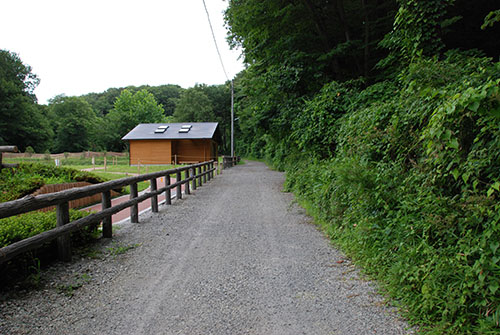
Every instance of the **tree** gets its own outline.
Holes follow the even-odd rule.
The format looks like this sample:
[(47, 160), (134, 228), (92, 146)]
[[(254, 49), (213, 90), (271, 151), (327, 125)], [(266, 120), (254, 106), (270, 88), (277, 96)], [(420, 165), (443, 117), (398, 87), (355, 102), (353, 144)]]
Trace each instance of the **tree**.
[(181, 93), (180, 97), (177, 101), (174, 113), (174, 120), (178, 122), (211, 122), (215, 121), (215, 117), (212, 102), (205, 93), (201, 90), (199, 86), (197, 86), (188, 89)]
[(93, 131), (96, 121), (96, 116), (90, 104), (80, 97), (75, 97), (57, 96), (49, 101), (49, 110), (53, 119), (55, 138), (53, 149), (54, 152), (78, 152), (90, 149), (96, 149), (91, 140)]
[(163, 106), (159, 105), (153, 95), (144, 89), (134, 93), (127, 89), (122, 91), (120, 95), (116, 100), (114, 104), (114, 108), (105, 116), (106, 128), (106, 133), (100, 135), (104, 140), (105, 145), (108, 150), (115, 151), (123, 151), (127, 145), (120, 139), (124, 136), (131, 130), (140, 123), (150, 123), (163, 122), (165, 119)]
[(181, 97), (177, 101), (177, 105), (174, 114), (174, 121), (181, 122), (218, 122), (219, 131), (221, 135), (220, 152), (229, 152), (230, 148), (230, 117), (231, 95), (229, 83), (222, 85), (212, 85), (210, 86), (202, 84), (186, 90), (181, 93)]
[(175, 107), (175, 100), (179, 98), (181, 90), (183, 90), (180, 86), (168, 84), (169, 85), (151, 86), (145, 85), (137, 87), (133, 86), (129, 86), (125, 88), (110, 88), (104, 92), (98, 93), (90, 93), (83, 96), (82, 97), (87, 100), (98, 114), (103, 116), (113, 109), (115, 100), (119, 97), (122, 91), (126, 89), (133, 93), (135, 93), (141, 90), (146, 90), (152, 94), (158, 103), (163, 106), (166, 116), (170, 116), (173, 114)]
[(0, 50), (0, 144), (7, 144), (16, 145), (23, 151), (27, 146), (31, 146), (40, 152), (46, 149), (45, 143), (51, 138), (51, 130), (42, 111), (36, 104), (36, 97), (33, 92), (39, 82), (38, 77), (31, 72), (31, 67), (23, 63), (17, 54), (4, 50)]
[[(379, 41), (392, 29), (393, 15), (396, 9), (396, 0), (358, 0), (354, 1), (334, 0), (297, 0), (293, 1), (277, 0), (265, 1), (244, 0), (240, 1), (231, 1), (225, 15), (226, 23), (230, 31), (228, 40), (232, 47), (241, 47), (248, 65), (263, 67), (288, 63), (302, 69), (302, 90), (319, 89), (323, 84), (332, 80), (343, 80), (356, 78), (361, 75), (370, 77), (376, 75), (378, 71), (373, 67), (380, 59), (384, 58), (387, 52), (376, 47)], [(319, 82), (319, 86), (311, 84)]]
[(172, 116), (174, 112), (175, 108), (175, 101), (180, 97), (180, 93), (184, 90), (180, 86), (174, 85), (168, 84), (170, 85), (151, 86), (153, 87), (145, 86), (147, 87), (139, 87), (139, 89), (147, 89), (163, 107), (165, 112), (164, 111), (165, 116)]

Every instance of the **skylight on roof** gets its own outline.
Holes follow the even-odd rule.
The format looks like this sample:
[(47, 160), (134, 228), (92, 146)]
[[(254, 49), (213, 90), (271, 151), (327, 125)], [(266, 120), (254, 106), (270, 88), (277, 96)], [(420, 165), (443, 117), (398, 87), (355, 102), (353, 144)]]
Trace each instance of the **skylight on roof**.
[(184, 129), (191, 129), (192, 127), (192, 125), (182, 125), (181, 128)]
[(188, 128), (181, 128), (180, 130), (179, 128), (179, 133), (188, 133), (190, 129)]
[(156, 133), (163, 133), (170, 127), (168, 126), (160, 126), (153, 132)]

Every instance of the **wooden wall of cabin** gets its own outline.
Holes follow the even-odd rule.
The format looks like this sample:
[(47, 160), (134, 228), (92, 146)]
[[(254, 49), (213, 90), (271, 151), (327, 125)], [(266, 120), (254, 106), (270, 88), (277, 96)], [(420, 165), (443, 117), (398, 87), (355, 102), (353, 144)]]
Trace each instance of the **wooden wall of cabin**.
[(172, 154), (173, 156), (177, 155), (177, 163), (196, 163), (206, 161), (211, 159), (215, 154), (212, 149), (211, 140), (209, 139), (186, 139), (184, 140), (176, 140), (172, 142)]
[(218, 152), (217, 143), (209, 139), (187, 139), (183, 140), (133, 140), (129, 141), (130, 153), (130, 165), (137, 165), (174, 164), (174, 162), (180, 163), (196, 163), (216, 159)]
[(129, 140), (130, 156), (130, 165), (136, 165), (140, 164), (143, 165), (147, 164), (151, 165), (162, 164), (172, 164), (173, 159), (172, 148), (172, 140)]

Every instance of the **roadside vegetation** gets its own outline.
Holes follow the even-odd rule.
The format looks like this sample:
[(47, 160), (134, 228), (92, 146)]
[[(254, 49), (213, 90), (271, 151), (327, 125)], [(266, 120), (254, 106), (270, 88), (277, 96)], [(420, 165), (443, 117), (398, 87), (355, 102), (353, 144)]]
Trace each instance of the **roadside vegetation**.
[[(0, 201), (3, 202), (18, 199), (32, 193), (44, 185), (49, 184), (54, 184), (86, 181), (92, 183), (97, 183), (106, 181), (107, 179), (91, 173), (68, 168), (51, 166), (43, 164), (29, 163), (22, 163), (16, 168), (2, 169), (0, 175)], [(32, 212), (2, 219), (0, 219), (0, 248), (13, 243), (38, 234), (56, 227), (56, 212), (54, 210), (46, 212)], [(87, 212), (75, 210), (70, 210), (70, 219), (75, 220), (90, 214)], [(76, 239), (81, 239), (88, 235), (86, 230), (79, 234), (73, 234)]]
[(17, 199), (32, 193), (44, 185), (85, 181), (92, 183), (98, 183), (108, 180), (91, 173), (74, 169), (43, 164), (31, 163), (21, 163), (18, 168), (6, 169), (2, 169), (0, 173), (0, 202), (8, 201)]
[(241, 48), (248, 66), (236, 79), (237, 149), (241, 155), (265, 159), (275, 168), (286, 171), (286, 190), (292, 191), (329, 237), (373, 277), (414, 324), (418, 324), (424, 334), (498, 334), (500, 330), (500, 123), (500, 82), (498, 5), (493, 2), (439, 1), (330, 1), (264, 2), (248, 0), (231, 2), (225, 17), (230, 30), (230, 43)]
[[(108, 166), (105, 171), (103, 165), (68, 165), (71, 163), (88, 164), (89, 158), (73, 159), (61, 167), (54, 166), (54, 162), (50, 159), (49, 164), (43, 159), (30, 158), (31, 163), (20, 163), (17, 168), (2, 169), (0, 173), (0, 202), (10, 201), (21, 198), (32, 193), (44, 185), (86, 181), (90, 183), (97, 183), (129, 177), (136, 174), (161, 171), (173, 168), (173, 166), (129, 166), (127, 161), (120, 160), (118, 165)], [(0, 248), (7, 245), (35, 235), (44, 231), (54, 228), (56, 224), (55, 210), (47, 212), (32, 212), (0, 220)], [(71, 221), (89, 214), (86, 212), (71, 210)], [(149, 187), (149, 181), (138, 182), (138, 190), (143, 191)], [(121, 194), (130, 194), (130, 186), (117, 190)], [(79, 169), (96, 167), (97, 169), (90, 171), (80, 171)], [(24, 160), (12, 159), (12, 163)], [(103, 163), (95, 160), (96, 164)]]

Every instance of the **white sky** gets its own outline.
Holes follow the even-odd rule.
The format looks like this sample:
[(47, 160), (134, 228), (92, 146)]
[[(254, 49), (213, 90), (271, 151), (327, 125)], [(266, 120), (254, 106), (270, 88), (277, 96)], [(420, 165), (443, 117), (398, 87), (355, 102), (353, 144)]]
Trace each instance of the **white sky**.
[[(199, 83), (211, 85), (224, 83), (226, 79), (218, 58), (202, 0), (0, 0), (0, 48), (17, 53), (25, 65), (30, 65), (41, 81), (35, 92), (40, 103), (45, 104), (47, 100), (59, 94), (71, 96), (104, 91), (111, 87), (174, 84), (187, 88)], [(243, 69), (239, 50), (230, 51), (225, 39), (227, 32), (223, 25), (223, 12), (228, 2), (221, 0), (205, 0), (227, 73), (230, 79)]]

